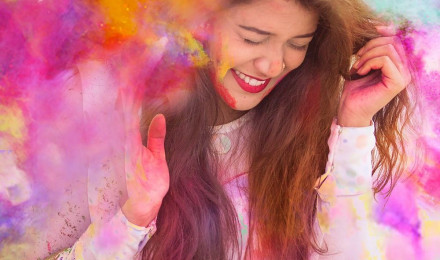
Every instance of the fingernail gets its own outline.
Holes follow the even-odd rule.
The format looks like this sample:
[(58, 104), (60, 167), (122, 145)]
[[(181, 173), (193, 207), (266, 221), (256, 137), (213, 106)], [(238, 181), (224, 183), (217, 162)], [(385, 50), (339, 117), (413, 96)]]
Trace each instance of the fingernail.
[(365, 47), (362, 47), (358, 52), (357, 54), (360, 56), (363, 54)]

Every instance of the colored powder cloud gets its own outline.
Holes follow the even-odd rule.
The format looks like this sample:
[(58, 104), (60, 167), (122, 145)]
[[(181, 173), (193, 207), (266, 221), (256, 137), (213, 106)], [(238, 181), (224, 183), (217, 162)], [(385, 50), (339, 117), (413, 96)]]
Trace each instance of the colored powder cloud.
[(379, 202), (375, 210), (375, 219), (387, 232), (388, 238), (385, 243), (387, 259), (401, 258), (410, 259), (437, 259), (440, 255), (440, 250), (437, 245), (440, 241), (440, 215), (438, 209), (440, 198), (438, 190), (440, 183), (440, 152), (439, 148), (440, 127), (440, 106), (438, 102), (440, 95), (440, 52), (438, 48), (440, 41), (440, 2), (435, 0), (419, 1), (382, 1), (368, 0), (370, 6), (397, 24), (410, 21), (412, 29), (406, 36), (407, 42), (411, 43), (412, 53), (411, 59), (416, 66), (419, 84), (417, 89), (419, 100), (417, 116), (422, 125), (418, 125), (419, 135), (412, 141), (417, 144), (410, 153), (417, 153), (424, 154), (415, 173), (398, 184), (389, 198), (380, 197)]
[[(98, 217), (111, 214), (117, 206), (115, 199), (125, 196), (120, 179), (124, 122), (119, 109), (121, 95), (140, 97), (139, 93), (154, 97), (169, 89), (151, 88), (144, 90), (145, 84), (186, 89), (191, 82), (181, 82), (196, 67), (205, 65), (209, 60), (200, 41), (209, 37), (207, 33), (194, 31), (200, 22), (199, 14), (218, 9), (222, 3), (205, 0), (180, 1), (176, 0), (155, 1), (69, 0), (45, 1), (18, 0), (0, 2), (0, 259), (18, 259), (32, 257), (41, 257), (72, 244), (87, 227), (90, 220), (102, 221)], [(398, 23), (405, 19), (411, 22), (413, 30), (405, 36), (412, 44), (414, 61), (417, 65), (420, 83), (419, 96), (424, 125), (418, 140), (426, 150), (421, 167), (414, 175), (398, 185), (390, 198), (378, 197), (379, 202), (374, 211), (374, 223), (388, 235), (383, 240), (384, 255), (421, 259), (432, 259), (439, 256), (440, 218), (438, 208), (440, 197), (438, 190), (440, 183), (440, 119), (439, 115), (440, 57), (440, 3), (434, 0), (416, 1), (368, 0), (369, 6)], [(400, 242), (408, 246), (402, 251)]]

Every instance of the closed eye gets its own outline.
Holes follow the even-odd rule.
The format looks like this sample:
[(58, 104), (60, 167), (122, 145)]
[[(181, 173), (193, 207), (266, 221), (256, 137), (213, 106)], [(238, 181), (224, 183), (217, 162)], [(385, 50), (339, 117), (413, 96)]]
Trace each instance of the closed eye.
[(255, 45), (253, 46), (259, 45), (265, 42), (263, 41), (255, 41), (245, 38), (243, 38), (243, 41), (248, 44), (251, 45)]
[(303, 51), (307, 50), (308, 44), (304, 45), (297, 45), (290, 43), (288, 43), (288, 46), (293, 49), (301, 51)]
[[(298, 45), (291, 43), (287, 43), (289, 47), (295, 50), (302, 51), (303, 51), (307, 50), (308, 44), (302, 45)], [(256, 46), (264, 43), (267, 40), (259, 41), (255, 41), (245, 38), (243, 38), (243, 41), (248, 44), (251, 45)]]

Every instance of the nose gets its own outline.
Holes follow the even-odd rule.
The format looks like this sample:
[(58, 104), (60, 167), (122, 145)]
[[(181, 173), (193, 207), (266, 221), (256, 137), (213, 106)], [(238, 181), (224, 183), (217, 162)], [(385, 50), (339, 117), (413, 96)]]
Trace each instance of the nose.
[(284, 68), (283, 55), (282, 51), (271, 50), (270, 53), (266, 53), (265, 55), (262, 55), (254, 60), (254, 65), (257, 70), (261, 75), (264, 78), (273, 78), (280, 75), (283, 72)]

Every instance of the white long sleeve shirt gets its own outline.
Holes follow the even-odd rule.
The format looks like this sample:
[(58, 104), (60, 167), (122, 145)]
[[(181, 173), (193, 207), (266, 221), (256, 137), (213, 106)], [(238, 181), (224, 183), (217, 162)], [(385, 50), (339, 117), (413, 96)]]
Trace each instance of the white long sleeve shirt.
[[(72, 247), (57, 255), (55, 259), (135, 259), (156, 229), (155, 222), (146, 227), (139, 227), (129, 222), (122, 213), (120, 209), (121, 202), (126, 198), (123, 153), (123, 145), (118, 142), (122, 138), (110, 138), (116, 135), (123, 135), (123, 130), (114, 123), (115, 118), (122, 117), (114, 107), (118, 88), (112, 80), (111, 71), (100, 62), (87, 62), (79, 66), (81, 80), (85, 121), (92, 121), (97, 134), (89, 137), (94, 142), (102, 144), (98, 148), (88, 152), (89, 162), (88, 169), (88, 199), (91, 224)], [(338, 126), (335, 120), (331, 127), (331, 134), (328, 141), (330, 151), (324, 175), (317, 182), (319, 196), (316, 227), (321, 243), (325, 243), (329, 250), (326, 256), (312, 254), (310, 259), (364, 259), (378, 256), (380, 249), (376, 247), (374, 232), (368, 222), (370, 211), (373, 201), (371, 152), (375, 145), (374, 126), (354, 128)], [(245, 148), (250, 112), (235, 121), (216, 127), (212, 141), (219, 158), (219, 175), (224, 187), (235, 207), (240, 225), (241, 237), (240, 242), (243, 250), (248, 242), (248, 198), (246, 192), (247, 184), (248, 160)]]
[[(328, 143), (330, 150), (325, 174), (317, 182), (319, 196), (317, 226), (322, 242), (327, 244), (329, 248), (328, 254), (324, 257), (314, 253), (310, 259), (348, 259), (374, 253), (374, 244), (365, 241), (366, 237), (359, 237), (359, 234), (368, 234), (368, 230), (363, 230), (363, 225), (368, 217), (368, 207), (372, 201), (371, 152), (375, 145), (374, 130), (373, 126), (358, 128), (340, 127), (333, 122)], [(156, 230), (155, 222), (146, 227), (139, 227), (129, 222), (119, 210), (109, 221), (98, 225), (93, 222), (72, 248), (61, 253), (57, 259), (135, 259), (137, 254)], [(225, 176), (224, 187), (235, 207), (240, 224), (241, 238), (241, 248), (245, 249), (248, 242), (248, 204), (246, 191), (247, 181), (246, 157), (243, 148), (246, 137), (245, 132), (249, 116), (245, 116), (225, 125), (215, 127), (216, 133), (213, 139), (214, 145), (219, 155), (221, 176)]]

